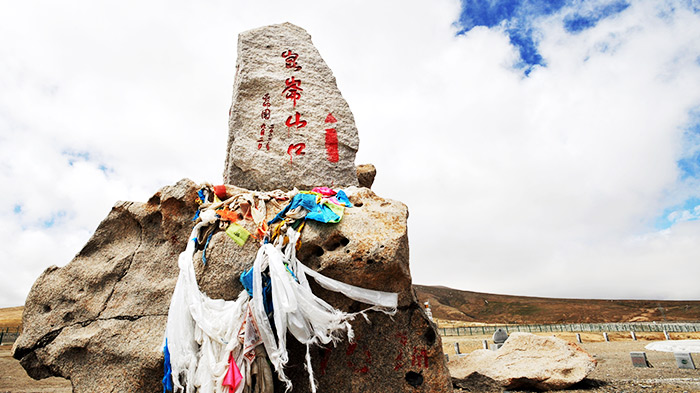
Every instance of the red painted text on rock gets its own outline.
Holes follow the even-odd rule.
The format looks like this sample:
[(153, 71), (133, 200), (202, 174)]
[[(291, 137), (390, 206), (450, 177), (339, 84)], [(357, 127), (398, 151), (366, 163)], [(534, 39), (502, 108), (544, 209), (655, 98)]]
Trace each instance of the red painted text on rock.
[(293, 103), (293, 107), (295, 107), (298, 101), (301, 97), (301, 93), (303, 90), (301, 87), (301, 80), (297, 79), (293, 76), (285, 80), (285, 87), (282, 94), (286, 99), (290, 99)]
[(285, 67), (290, 69), (294, 69), (295, 71), (299, 71), (303, 68), (297, 64), (297, 60), (299, 56), (297, 53), (290, 51), (292, 50), (286, 50), (288, 51), (284, 51), (281, 55), (285, 60)]
[(289, 127), (295, 127), (298, 129), (305, 127), (307, 125), (307, 121), (301, 119), (301, 115), (299, 112), (295, 112), (295, 115), (291, 116), (289, 116), (285, 122), (286, 126)]

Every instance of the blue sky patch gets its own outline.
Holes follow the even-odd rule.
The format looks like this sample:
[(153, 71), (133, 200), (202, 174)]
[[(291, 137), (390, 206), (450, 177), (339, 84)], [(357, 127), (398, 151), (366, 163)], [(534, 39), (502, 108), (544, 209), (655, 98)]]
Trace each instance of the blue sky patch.
[[(686, 150), (685, 154), (677, 162), (677, 166), (679, 170), (678, 182), (682, 185), (691, 186), (700, 178), (700, 108), (697, 108), (689, 114), (691, 120), (685, 129), (682, 144)], [(656, 229), (665, 229), (670, 227), (677, 222), (698, 220), (700, 217), (700, 190), (695, 195), (689, 198), (683, 203), (665, 209), (655, 223)]]
[(577, 33), (594, 26), (602, 19), (616, 15), (628, 8), (630, 4), (623, 0), (615, 0), (584, 11), (581, 6), (586, 2), (570, 0), (496, 0), (492, 1), (476, 0), (461, 0), (462, 8), (458, 24), (461, 28), (458, 34), (464, 34), (476, 26), (495, 27), (503, 26), (505, 33), (509, 36), (511, 44), (518, 49), (522, 62), (519, 66), (527, 76), (535, 66), (546, 66), (546, 62), (538, 52), (536, 34), (534, 23), (537, 19), (557, 13), (566, 7), (571, 9), (571, 13), (563, 19), (564, 27), (568, 33)]
[(98, 165), (98, 169), (104, 173), (106, 175), (110, 175), (108, 174), (114, 173), (114, 169), (103, 164), (99, 164), (101, 165)]
[(699, 220), (700, 216), (700, 198), (696, 197), (693, 197), (688, 199), (682, 204), (664, 210), (662, 216), (658, 218), (655, 224), (655, 227), (660, 230), (669, 228), (674, 224), (678, 222)]
[(683, 137), (683, 146), (687, 149), (685, 155), (678, 160), (677, 165), (680, 171), (680, 177), (681, 181), (689, 179), (695, 179), (700, 177), (700, 108), (696, 108), (695, 110), (691, 111), (690, 116), (691, 120), (689, 126), (686, 127)]
[(67, 157), (69, 166), (73, 166), (77, 161), (90, 161), (90, 153), (85, 151), (63, 151), (62, 154)]
[(685, 157), (679, 160), (677, 164), (681, 172), (681, 179), (684, 180), (690, 178), (697, 178), (700, 173), (700, 151), (689, 157)]
[(101, 162), (93, 156), (90, 152), (83, 151), (63, 150), (62, 155), (66, 157), (68, 161), (69, 166), (74, 166), (78, 162), (89, 162), (93, 165), (99, 170), (106, 176), (114, 173), (114, 169)]
[(54, 213), (47, 219), (43, 221), (42, 226), (45, 228), (50, 228), (54, 226), (57, 222), (66, 217), (67, 213), (66, 211), (62, 210)]
[(13, 209), (13, 212), (16, 214), (21, 214), (22, 212), (22, 205), (18, 204), (16, 204)]
[(695, 13), (700, 13), (700, 2), (699, 2), (696, 0), (684, 0), (687, 2), (687, 6)]
[(564, 27), (567, 32), (574, 34), (593, 27), (601, 20), (618, 14), (628, 8), (631, 5), (625, 1), (617, 1), (592, 9), (594, 10), (579, 12), (575, 12), (569, 15), (564, 18)]

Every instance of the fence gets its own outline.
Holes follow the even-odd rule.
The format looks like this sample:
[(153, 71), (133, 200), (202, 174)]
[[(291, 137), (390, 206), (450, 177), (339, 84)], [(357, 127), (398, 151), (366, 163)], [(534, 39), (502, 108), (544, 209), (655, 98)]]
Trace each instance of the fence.
[(499, 327), (509, 333), (514, 332), (528, 332), (532, 333), (543, 332), (664, 332), (700, 332), (700, 323), (645, 323), (612, 323), (592, 324), (588, 323), (572, 324), (527, 325), (500, 325), (456, 327), (438, 327), (438, 330), (442, 336), (456, 336), (479, 335), (493, 334)]
[(21, 327), (11, 327), (13, 328), (5, 327), (6, 328), (0, 327), (0, 345), (13, 344), (19, 335), (21, 331)]

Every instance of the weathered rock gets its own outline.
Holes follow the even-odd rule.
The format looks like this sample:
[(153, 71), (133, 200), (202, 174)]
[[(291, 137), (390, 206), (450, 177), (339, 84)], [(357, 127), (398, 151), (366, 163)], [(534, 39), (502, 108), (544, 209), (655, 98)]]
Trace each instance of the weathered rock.
[(376, 167), (372, 164), (361, 164), (356, 167), (357, 176), (360, 187), (371, 188), (375, 178), (376, 174)]
[[(189, 180), (182, 180), (174, 186), (163, 188), (146, 203), (121, 202), (116, 205), (75, 259), (62, 268), (51, 267), (40, 276), (28, 296), (23, 317), (23, 331), (12, 350), (32, 377), (62, 376), (71, 380), (75, 392), (114, 391), (145, 392), (159, 391), (163, 370), (162, 342), (170, 299), (178, 274), (177, 257), (184, 248), (193, 224), (197, 186)], [(307, 223), (302, 234), (302, 246), (298, 254), (302, 262), (330, 277), (363, 287), (399, 292), (399, 310), (392, 318), (382, 313), (368, 312), (369, 324), (362, 317), (352, 322), (357, 337), (354, 343), (342, 342), (335, 346), (312, 348), (313, 367), (320, 391), (364, 392), (373, 391), (402, 392), (451, 392), (451, 382), (445, 365), (440, 337), (413, 295), (408, 261), (407, 209), (402, 203), (381, 198), (368, 189), (351, 187), (347, 192), (355, 207), (348, 209), (339, 224)], [(238, 279), (241, 272), (252, 265), (258, 247), (251, 239), (241, 248), (222, 232), (216, 232), (207, 250), (207, 265), (201, 264), (201, 251), (194, 254), (199, 287), (211, 297), (234, 299), (242, 289)], [(295, 391), (308, 391), (308, 376), (303, 368), (305, 347), (289, 338), (290, 360), (287, 371), (293, 382)], [(314, 292), (331, 304), (346, 311), (360, 311), (365, 305), (314, 286)], [(282, 207), (268, 202), (268, 218)], [(246, 190), (228, 186), (229, 192), (242, 192)]]
[(463, 379), (473, 373), (477, 373), (498, 381), (505, 389), (536, 389), (545, 390), (564, 389), (581, 381), (596, 367), (596, 361), (592, 357), (577, 345), (558, 338), (538, 336), (528, 333), (515, 332), (511, 334), (503, 346), (498, 351), (484, 350), (477, 350), (466, 356), (458, 358), (449, 364), (452, 378)]
[(353, 115), (338, 89), (332, 72), (313, 45), (309, 34), (304, 29), (288, 23), (250, 30), (239, 34), (238, 55), (233, 94), (233, 102), (229, 120), (229, 138), (224, 174), (224, 182), (255, 190), (290, 189), (310, 189), (319, 185), (347, 186), (358, 185), (354, 161), (359, 142)]
[(64, 267), (49, 267), (35, 282), (27, 298), (23, 318), (23, 332), (13, 346), (13, 356), (19, 360), (30, 376), (38, 379), (53, 375), (71, 379), (75, 392), (101, 391), (108, 386), (116, 391), (156, 391), (159, 385), (157, 375), (162, 373), (162, 341), (170, 299), (178, 274), (175, 260), (186, 244), (191, 228), (191, 217), (196, 208), (196, 185), (188, 180), (182, 180), (174, 186), (164, 187), (146, 203), (118, 202), (99, 226), (92, 237), (74, 259)]

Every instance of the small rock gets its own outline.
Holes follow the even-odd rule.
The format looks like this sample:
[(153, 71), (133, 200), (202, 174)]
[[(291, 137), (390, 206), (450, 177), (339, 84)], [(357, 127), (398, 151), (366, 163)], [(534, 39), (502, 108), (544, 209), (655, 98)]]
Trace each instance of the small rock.
[(475, 351), (448, 364), (453, 378), (463, 378), (475, 372), (496, 380), (506, 389), (539, 389), (544, 390), (565, 389), (581, 381), (595, 368), (596, 362), (592, 357), (577, 345), (558, 338), (537, 336), (529, 333), (516, 332), (511, 335), (505, 343), (498, 351), (480, 350)]
[(360, 187), (371, 188), (375, 178), (376, 174), (376, 167), (372, 164), (361, 164), (356, 167), (357, 176), (359, 181)]

